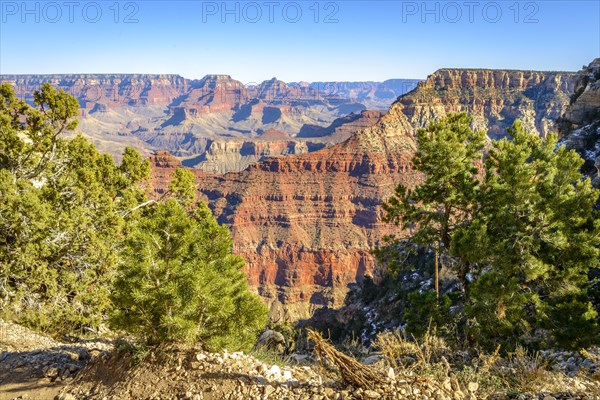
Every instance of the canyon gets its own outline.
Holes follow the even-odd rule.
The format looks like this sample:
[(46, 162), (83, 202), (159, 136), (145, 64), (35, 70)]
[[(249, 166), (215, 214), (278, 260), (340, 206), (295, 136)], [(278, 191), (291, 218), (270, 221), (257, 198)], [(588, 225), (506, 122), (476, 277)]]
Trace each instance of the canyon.
[[(146, 156), (158, 150), (167, 150), (184, 161), (185, 165), (213, 172), (241, 171), (251, 163), (273, 155), (301, 154), (323, 148), (347, 138), (349, 134), (328, 136), (321, 135), (309, 138), (297, 135), (304, 127), (326, 129), (341, 118), (353, 113), (360, 115), (366, 108), (384, 110), (399, 96), (414, 88), (419, 81), (414, 79), (396, 79), (383, 82), (304, 82), (286, 83), (275, 78), (256, 84), (245, 84), (224, 74), (207, 75), (201, 79), (188, 79), (176, 75), (118, 74), (76, 74), (72, 75), (0, 75), (0, 82), (8, 82), (14, 87), (18, 96), (32, 104), (34, 92), (45, 83), (49, 83), (77, 97), (81, 107), (79, 130), (91, 139), (100, 150), (111, 154), (118, 160), (125, 147), (133, 147)], [(277, 130), (278, 134), (264, 134), (270, 130)]]
[[(235, 253), (244, 257), (249, 282), (268, 303), (273, 315), (284, 315), (291, 320), (307, 318), (318, 308), (339, 306), (343, 303), (348, 286), (373, 273), (377, 263), (371, 251), (380, 244), (386, 234), (400, 233), (397, 228), (383, 222), (381, 203), (388, 198), (399, 183), (411, 186), (421, 178), (411, 168), (411, 157), (415, 150), (415, 132), (430, 120), (455, 111), (467, 111), (474, 115), (473, 128), (486, 130), (490, 137), (501, 137), (516, 118), (523, 119), (528, 129), (535, 134), (544, 135), (556, 128), (554, 120), (566, 111), (574, 87), (575, 73), (557, 72), (479, 70), (458, 70), (442, 69), (432, 74), (414, 90), (400, 97), (384, 115), (370, 115), (378, 121), (371, 126), (363, 127), (344, 141), (307, 154), (271, 157), (248, 166), (244, 170), (222, 174), (194, 170), (200, 198), (207, 203), (220, 222), (229, 226), (233, 236)], [(182, 162), (167, 152), (158, 152), (152, 156), (154, 193), (158, 196), (166, 190), (170, 177)], [(327, 129), (305, 128), (302, 135), (311, 138), (334, 133), (337, 127), (333, 124)]]
[(293, 137), (276, 129), (258, 130), (258, 136), (250, 139), (246, 138), (227, 138), (211, 139), (207, 142), (206, 149), (200, 156), (184, 160), (183, 165), (196, 168), (207, 172), (224, 173), (232, 171), (241, 171), (251, 164), (272, 156), (284, 155), (303, 154), (318, 150), (344, 141), (357, 131), (374, 125), (385, 114), (380, 111), (370, 111), (366, 110), (359, 113), (352, 113), (336, 119), (327, 127), (305, 124), (297, 135)]

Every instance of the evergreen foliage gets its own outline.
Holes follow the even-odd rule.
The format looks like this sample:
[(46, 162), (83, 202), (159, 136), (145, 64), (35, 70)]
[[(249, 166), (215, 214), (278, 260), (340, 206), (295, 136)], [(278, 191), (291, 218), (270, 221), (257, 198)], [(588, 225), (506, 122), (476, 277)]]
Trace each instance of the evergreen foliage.
[(446, 336), (450, 334), (451, 324), (450, 325), (451, 317), (450, 310), (451, 300), (447, 293), (437, 299), (435, 291), (413, 291), (408, 294), (409, 305), (406, 309), (405, 314), (407, 332), (416, 337), (422, 337), (428, 332), (434, 329), (436, 333), (442, 336)]
[(219, 226), (206, 205), (195, 201), (194, 175), (185, 169), (177, 170), (165, 201), (147, 200), (145, 183), (150, 173), (150, 164), (135, 150), (126, 148), (121, 165), (116, 165), (111, 156), (101, 153), (81, 135), (66, 139), (77, 126), (78, 103), (75, 98), (46, 84), (35, 94), (33, 107), (18, 99), (7, 83), (0, 86), (0, 316), (55, 335), (78, 334), (102, 326), (110, 314), (113, 326), (136, 334), (152, 345), (167, 341), (203, 342), (213, 348), (227, 347), (233, 350), (249, 347), (266, 321), (266, 308), (258, 297), (248, 291), (242, 259), (231, 254), (232, 242), (227, 227)]
[(598, 267), (599, 223), (594, 208), (599, 192), (592, 188), (590, 179), (583, 179), (580, 171), (583, 161), (575, 151), (569, 151), (563, 146), (557, 148), (557, 136), (553, 133), (544, 139), (526, 132), (518, 120), (508, 132), (512, 138), (497, 141), (485, 159), (485, 178), (482, 183), (478, 214), (473, 222), (455, 235), (456, 253), (477, 259), (479, 267), (478, 276), (473, 292), (473, 303), (466, 311), (476, 328), (472, 334), (492, 340), (494, 336), (490, 330), (500, 332), (498, 339), (511, 340), (514, 345), (520, 336), (534, 341), (540, 328), (551, 332), (551, 344), (567, 347), (587, 346), (598, 337), (597, 314), (587, 296), (589, 270)]
[(125, 234), (127, 224), (136, 213), (125, 214), (146, 196), (139, 183), (149, 175), (149, 164), (130, 148), (123, 158), (128, 161), (118, 168), (110, 156), (100, 154), (92, 144), (80, 135), (67, 140), (63, 136), (75, 129), (79, 106), (75, 98), (46, 84), (35, 95), (35, 108), (16, 98), (12, 88), (7, 84), (1, 84), (0, 92), (0, 308), (2, 316), (57, 335), (98, 327), (110, 306), (108, 296), (118, 257), (119, 245)]
[[(508, 350), (521, 343), (537, 346), (557, 345), (564, 348), (578, 348), (598, 341), (598, 318), (588, 295), (589, 273), (598, 267), (599, 224), (594, 207), (599, 195), (588, 179), (584, 179), (580, 171), (583, 161), (576, 153), (557, 146), (557, 137), (554, 133), (543, 138), (527, 133), (518, 120), (508, 131), (511, 138), (493, 142), (484, 157), (483, 138), (469, 129), (470, 118), (462, 113), (448, 115), (418, 133), (414, 168), (424, 174), (424, 181), (412, 190), (399, 185), (394, 197), (384, 205), (388, 220), (413, 229), (412, 240), (422, 246), (432, 247), (439, 241), (452, 259), (455, 270), (464, 290), (462, 315), (455, 314), (454, 319), (462, 321), (469, 339), (491, 349), (501, 343)], [(447, 307), (447, 302), (427, 301), (430, 296), (423, 294), (421, 303), (434, 323), (439, 323), (440, 306)], [(483, 171), (477, 171), (475, 164), (485, 158)], [(412, 314), (422, 321), (421, 310), (413, 310)]]
[[(477, 164), (481, 162), (486, 133), (482, 131), (473, 132), (470, 125), (472, 118), (465, 113), (455, 113), (430, 123), (427, 128), (419, 129), (417, 133), (418, 147), (412, 161), (414, 169), (424, 174), (424, 181), (413, 189), (401, 184), (396, 188), (395, 195), (382, 205), (386, 213), (386, 221), (396, 223), (412, 230), (412, 239), (417, 245), (431, 248), (441, 256), (449, 252), (453, 233), (459, 223), (471, 217), (479, 185), (477, 177)], [(457, 264), (458, 272), (465, 289), (468, 283), (466, 277), (469, 265)]]
[(257, 295), (251, 294), (248, 290), (246, 278), (242, 270), (244, 263), (240, 257), (231, 254), (232, 242), (228, 228), (218, 225), (209, 208), (202, 202), (197, 202), (192, 210), (185, 207), (194, 198), (189, 189), (193, 182), (192, 173), (181, 169), (176, 172), (170, 190), (173, 197), (148, 209), (135, 228), (133, 234), (126, 242), (112, 299), (117, 308), (111, 320), (113, 328), (124, 330), (141, 338), (150, 345), (166, 342), (201, 342), (213, 349), (227, 348), (231, 350), (249, 349), (255, 341), (257, 332), (266, 325), (267, 315), (266, 308)]

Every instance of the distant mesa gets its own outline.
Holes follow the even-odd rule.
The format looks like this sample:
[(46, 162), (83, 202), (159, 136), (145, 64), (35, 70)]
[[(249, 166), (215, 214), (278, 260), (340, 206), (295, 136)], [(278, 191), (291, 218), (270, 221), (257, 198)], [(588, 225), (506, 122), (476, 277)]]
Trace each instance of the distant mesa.
[(274, 141), (281, 140), (287, 140), (290, 138), (289, 135), (281, 131), (272, 128), (268, 128), (264, 130), (261, 129), (257, 131), (258, 135), (258, 138), (262, 140)]

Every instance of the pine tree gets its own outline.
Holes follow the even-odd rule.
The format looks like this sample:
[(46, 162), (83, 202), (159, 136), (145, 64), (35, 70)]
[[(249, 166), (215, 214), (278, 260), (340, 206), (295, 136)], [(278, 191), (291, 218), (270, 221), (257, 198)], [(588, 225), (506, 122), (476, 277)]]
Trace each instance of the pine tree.
[(551, 333), (550, 340), (562, 347), (586, 346), (598, 338), (597, 314), (587, 297), (589, 269), (598, 267), (599, 223), (593, 208), (598, 198), (598, 191), (592, 188), (590, 179), (583, 179), (580, 171), (583, 161), (574, 151), (569, 151), (563, 146), (557, 148), (557, 135), (551, 134), (545, 139), (526, 132), (518, 120), (508, 131), (511, 137), (495, 143), (485, 162), (485, 180), (482, 185), (479, 211), (474, 222), (454, 239), (475, 254), (481, 269), (473, 290), (472, 303), (467, 310), (477, 333), (489, 339), (507, 340), (514, 345), (522, 336), (531, 336), (541, 327)]
[[(414, 170), (423, 174), (424, 180), (413, 189), (401, 184), (396, 188), (395, 195), (382, 205), (386, 213), (385, 220), (413, 229), (412, 240), (418, 245), (433, 249), (436, 255), (435, 276), (436, 292), (439, 296), (438, 283), (438, 256), (449, 253), (452, 235), (457, 225), (469, 218), (473, 210), (479, 184), (477, 165), (481, 163), (486, 134), (481, 131), (473, 132), (470, 126), (472, 118), (465, 113), (451, 113), (437, 121), (431, 121), (427, 128), (417, 130), (417, 150), (412, 161)], [(466, 278), (470, 266), (460, 263), (458, 272), (465, 290), (469, 282)]]
[(151, 345), (167, 342), (201, 342), (213, 349), (226, 347), (231, 350), (246, 349), (253, 344), (258, 330), (265, 327), (267, 312), (259, 297), (249, 292), (245, 275), (242, 270), (244, 263), (240, 257), (231, 254), (232, 243), (229, 231), (225, 226), (218, 225), (209, 208), (203, 202), (197, 202), (193, 208), (185, 208), (192, 198), (189, 189), (194, 177), (190, 172), (181, 169), (176, 172), (170, 191), (173, 197), (146, 210), (146, 214), (139, 222), (131, 238), (126, 242), (112, 299), (117, 308), (112, 318), (112, 326), (138, 336)]
[[(557, 146), (557, 136), (551, 133), (546, 139), (527, 133), (518, 120), (508, 131), (510, 138), (491, 142), (485, 158), (483, 171), (477, 172), (475, 166), (483, 157), (483, 138), (480, 133), (471, 133), (468, 127), (470, 119), (463, 114), (450, 114), (417, 135), (418, 149), (414, 159), (415, 168), (424, 174), (422, 183), (411, 189), (399, 185), (394, 198), (384, 205), (388, 220), (413, 228), (413, 240), (424, 247), (442, 243), (440, 250), (449, 254), (458, 266), (456, 271), (465, 291), (462, 325), (466, 320), (466, 330), (472, 340), (493, 350), (500, 343), (506, 351), (520, 343), (538, 346), (556, 345), (565, 348), (575, 348), (599, 342), (598, 314), (591, 303), (588, 292), (590, 270), (597, 270), (599, 261), (600, 223), (594, 209), (599, 193), (579, 171), (584, 162), (576, 153)], [(425, 292), (421, 297), (413, 296), (413, 304), (428, 310), (411, 310), (408, 316), (415, 327), (429, 319), (437, 322), (440, 310), (431, 306), (431, 296)]]

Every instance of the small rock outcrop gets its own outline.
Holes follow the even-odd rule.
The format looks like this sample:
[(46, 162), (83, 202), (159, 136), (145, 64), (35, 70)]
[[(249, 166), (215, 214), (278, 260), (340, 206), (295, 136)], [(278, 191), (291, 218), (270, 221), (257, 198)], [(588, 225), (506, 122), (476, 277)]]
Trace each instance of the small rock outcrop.
[[(5, 399), (21, 398), (38, 399), (54, 398), (54, 393), (63, 385), (71, 382), (90, 362), (107, 356), (113, 348), (111, 341), (103, 338), (81, 340), (74, 338), (68, 342), (60, 342), (19, 325), (0, 319), (0, 398)], [(24, 397), (15, 397), (20, 394)]]
[(577, 74), (574, 90), (570, 104), (558, 122), (563, 137), (561, 141), (567, 148), (576, 150), (585, 160), (583, 172), (593, 179), (593, 185), (600, 188), (600, 180), (598, 173), (600, 169), (600, 58), (597, 58)]

